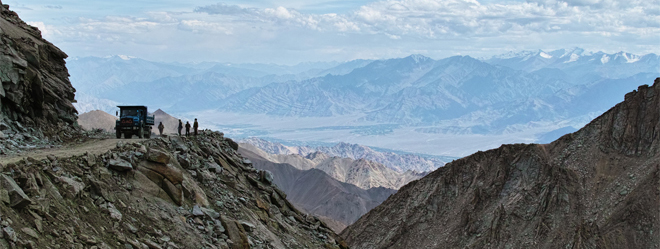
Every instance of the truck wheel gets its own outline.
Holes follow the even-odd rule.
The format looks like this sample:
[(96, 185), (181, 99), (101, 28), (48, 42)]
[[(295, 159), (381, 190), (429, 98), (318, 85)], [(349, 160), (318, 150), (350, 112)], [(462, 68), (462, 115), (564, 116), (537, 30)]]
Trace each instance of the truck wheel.
[(146, 135), (145, 133), (145, 138), (150, 139), (151, 135), (151, 132), (149, 131), (147, 131)]
[(143, 138), (144, 132), (143, 128), (140, 128), (138, 131), (138, 138)]
[(120, 139), (122, 134), (120, 133), (122, 132), (118, 131), (116, 133), (116, 138), (119, 139)]

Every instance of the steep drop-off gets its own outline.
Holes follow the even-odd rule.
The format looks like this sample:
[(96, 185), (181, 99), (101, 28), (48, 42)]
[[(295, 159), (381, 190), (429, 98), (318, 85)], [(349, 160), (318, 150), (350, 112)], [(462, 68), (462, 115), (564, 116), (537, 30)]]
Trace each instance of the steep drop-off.
[(617, 105), (575, 133), (564, 136), (551, 144), (526, 144), (504, 145), (497, 149), (477, 153), (455, 161), (421, 179), (404, 186), (394, 195), (343, 231), (342, 235), (351, 247), (358, 248), (659, 248), (660, 242), (660, 132), (660, 77), (652, 87), (644, 85), (625, 96), (625, 101)]

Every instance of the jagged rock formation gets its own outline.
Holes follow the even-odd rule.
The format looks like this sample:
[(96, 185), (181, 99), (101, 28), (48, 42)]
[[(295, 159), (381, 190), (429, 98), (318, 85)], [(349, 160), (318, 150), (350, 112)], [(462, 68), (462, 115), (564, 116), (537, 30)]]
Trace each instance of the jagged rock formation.
[(359, 159), (332, 157), (322, 152), (317, 151), (311, 153), (304, 157), (297, 154), (281, 154), (277, 155), (273, 154), (269, 154), (251, 144), (241, 143), (241, 148), (249, 151), (271, 162), (288, 164), (300, 170), (318, 169), (324, 172), (331, 177), (341, 182), (352, 184), (363, 189), (367, 189), (380, 187), (392, 189), (397, 189), (411, 181), (418, 179), (426, 174), (409, 171), (401, 173), (387, 167), (379, 163), (363, 159)]
[(241, 145), (239, 152), (244, 156), (251, 160), (255, 168), (272, 172), (274, 184), (285, 192), (288, 200), (292, 202), (295, 206), (304, 210), (309, 213), (322, 218), (334, 231), (339, 232), (354, 222), (361, 216), (382, 202), (397, 190), (382, 187), (363, 189), (354, 185), (338, 181), (321, 170), (315, 169), (300, 170), (290, 164), (273, 162), (248, 149)]
[(28, 25), (20, 19), (16, 13), (9, 10), (9, 5), (4, 5), (0, 3), (0, 49), (2, 53), (0, 57), (0, 79), (2, 83), (0, 90), (0, 131), (4, 133), (30, 132), (39, 137), (64, 136), (76, 129), (77, 112), (73, 106), (75, 90), (68, 79), (69, 75), (64, 60), (68, 56), (55, 46), (42, 38), (41, 33), (37, 28)]
[(317, 218), (301, 213), (285, 199), (286, 195), (275, 187), (232, 148), (229, 141), (221, 133), (204, 131), (199, 136), (192, 138), (169, 137), (148, 140), (137, 143), (127, 140), (118, 142), (116, 148), (98, 155), (89, 153), (68, 158), (52, 156), (42, 160), (27, 159), (0, 167), (0, 218), (3, 234), (0, 238), (0, 248), (59, 248), (63, 246), (77, 248), (89, 247), (96, 248), (341, 248), (342, 240)]
[(78, 115), (78, 123), (83, 129), (87, 130), (98, 129), (102, 129), (108, 132), (114, 132), (115, 124), (117, 117), (100, 110), (96, 110), (88, 112)]
[(626, 95), (625, 100), (594, 120), (582, 129), (547, 145), (529, 144), (504, 145), (497, 149), (481, 152), (453, 162), (421, 179), (404, 186), (394, 195), (343, 231), (342, 235), (351, 247), (362, 248), (654, 248), (660, 247), (660, 238), (657, 234), (660, 227), (660, 136), (657, 132), (660, 128), (660, 77), (651, 88), (645, 85)]

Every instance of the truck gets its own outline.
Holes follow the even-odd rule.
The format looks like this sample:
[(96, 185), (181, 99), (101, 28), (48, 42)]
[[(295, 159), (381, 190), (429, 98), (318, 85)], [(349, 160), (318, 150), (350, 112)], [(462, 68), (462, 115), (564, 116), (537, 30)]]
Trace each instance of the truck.
[(119, 139), (123, 133), (124, 138), (130, 139), (133, 135), (137, 135), (140, 138), (151, 138), (151, 129), (154, 124), (155, 116), (149, 116), (147, 110), (147, 106), (117, 106), (120, 110), (118, 114), (119, 118), (116, 122), (115, 128), (116, 132), (116, 137)]

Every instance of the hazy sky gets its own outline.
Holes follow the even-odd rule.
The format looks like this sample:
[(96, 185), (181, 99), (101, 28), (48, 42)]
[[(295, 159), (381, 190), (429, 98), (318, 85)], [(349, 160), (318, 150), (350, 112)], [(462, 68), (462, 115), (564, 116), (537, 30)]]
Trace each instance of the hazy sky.
[(126, 55), (159, 61), (183, 61), (266, 62), (290, 64), (305, 61), (321, 61), (402, 57), (411, 54), (422, 54), (436, 59), (454, 55), (489, 56), (510, 51), (580, 47), (590, 51), (618, 52), (623, 51), (639, 54), (660, 53), (660, 0), (529, 0), (525, 1), (475, 0), (389, 0), (385, 1), (363, 0), (308, 1), (298, 0), (217, 1), (203, 0), (160, 0), (156, 1), (136, 0), (4, 0), (26, 22), (40, 28), (45, 37), (73, 57), (92, 56)]

